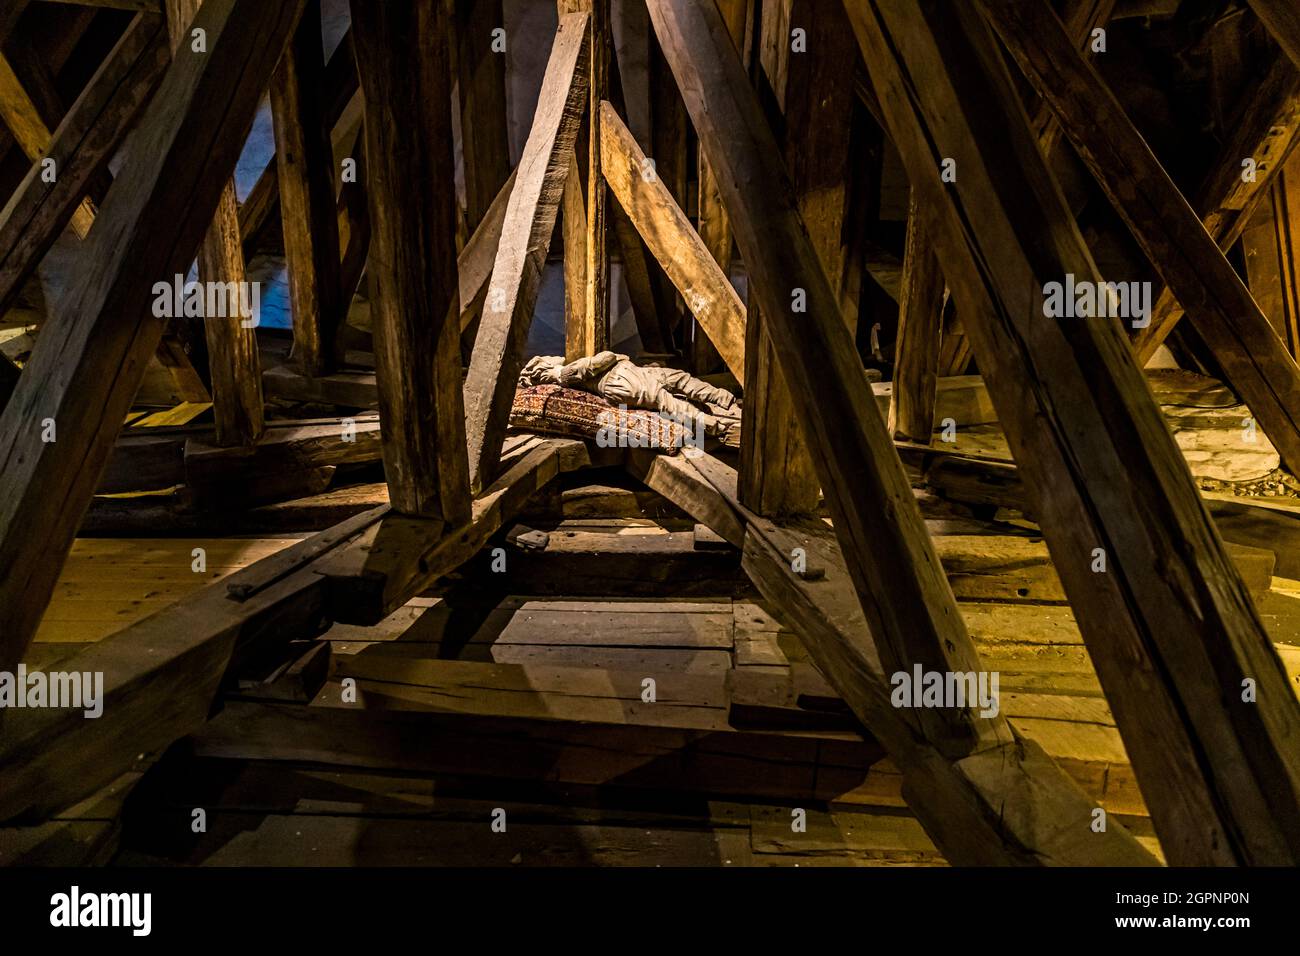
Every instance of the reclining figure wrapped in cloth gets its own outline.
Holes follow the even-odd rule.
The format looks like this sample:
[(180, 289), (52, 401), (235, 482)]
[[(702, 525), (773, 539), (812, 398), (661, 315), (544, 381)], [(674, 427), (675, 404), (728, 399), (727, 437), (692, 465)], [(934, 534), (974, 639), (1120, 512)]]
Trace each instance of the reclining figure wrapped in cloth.
[(638, 366), (625, 355), (603, 351), (593, 356), (581, 358), (566, 364), (561, 356), (538, 356), (529, 360), (521, 372), (518, 384), (522, 387), (549, 384), (587, 391), (601, 396), (612, 403), (659, 412), (692, 429), (701, 428), (705, 435), (725, 440), (733, 429), (739, 429), (741, 418), (741, 404), (730, 392), (710, 385), (678, 369)]

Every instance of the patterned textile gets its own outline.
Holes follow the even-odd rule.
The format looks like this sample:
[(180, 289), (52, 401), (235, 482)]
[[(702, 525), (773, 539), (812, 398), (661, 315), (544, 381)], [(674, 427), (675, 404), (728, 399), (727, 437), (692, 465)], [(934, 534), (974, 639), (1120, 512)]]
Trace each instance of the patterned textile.
[(516, 392), (509, 420), (511, 426), (529, 431), (595, 440), (602, 446), (639, 447), (657, 448), (668, 454), (675, 454), (688, 436), (682, 427), (649, 410), (619, 408), (598, 395), (553, 384), (520, 387)]

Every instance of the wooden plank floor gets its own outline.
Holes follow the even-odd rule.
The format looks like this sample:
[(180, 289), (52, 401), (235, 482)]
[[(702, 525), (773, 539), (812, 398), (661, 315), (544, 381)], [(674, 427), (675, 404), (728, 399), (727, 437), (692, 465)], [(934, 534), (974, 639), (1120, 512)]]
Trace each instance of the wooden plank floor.
[[(95, 642), (203, 587), (295, 543), (301, 535), (270, 538), (78, 538), (74, 545), (26, 661), (31, 666), (47, 667), (54, 661), (70, 655), (84, 644)], [(195, 549), (204, 549), (204, 571), (195, 571)]]
[[(866, 744), (799, 644), (752, 594), (697, 581), (677, 595), (649, 569), (650, 589), (612, 569), (610, 596), (522, 593), (484, 586), (487, 575), (470, 570), (443, 590), (415, 599), (375, 627), (335, 625), (323, 637), (332, 652), (328, 679), (310, 705), (235, 694), (191, 745), (192, 756), (151, 773), (135, 802), (149, 810), (128, 815), (119, 862), (184, 862), (198, 864), (805, 865), (910, 865), (943, 863), (900, 797), (900, 775), (872, 742)], [(1018, 578), (1043, 583), (1041, 563), (1008, 567), (1004, 557), (1025, 548), (1023, 536), (989, 536), (989, 574), (971, 573), (978, 542), (959, 521), (962, 534), (939, 549), (954, 556), (954, 586), (985, 666), (1001, 675), (1001, 705), (1019, 731), (1045, 748), (1081, 786), (1159, 852), (1123, 746), (1069, 608), (1058, 600), (1015, 599)], [(63, 654), (298, 540), (281, 537), (238, 539), (103, 539), (78, 541), (28, 664), (48, 667)], [(558, 560), (570, 583), (588, 581), (626, 557), (655, 566), (716, 560), (691, 546), (692, 535), (643, 519), (587, 518), (562, 522), (536, 561)], [(1259, 604), (1300, 694), (1300, 583), (1277, 577)], [(208, 809), (209, 832), (191, 839), (179, 817), (198, 805)], [(506, 808), (509, 838), (490, 829), (491, 810)], [(191, 570), (196, 547), (206, 549), (206, 571)], [(647, 675), (658, 685), (654, 704), (642, 699)], [(519, 565), (509, 585), (539, 578)], [(347, 680), (356, 681), (356, 703), (342, 700)], [(791, 828), (797, 810), (806, 825)]]

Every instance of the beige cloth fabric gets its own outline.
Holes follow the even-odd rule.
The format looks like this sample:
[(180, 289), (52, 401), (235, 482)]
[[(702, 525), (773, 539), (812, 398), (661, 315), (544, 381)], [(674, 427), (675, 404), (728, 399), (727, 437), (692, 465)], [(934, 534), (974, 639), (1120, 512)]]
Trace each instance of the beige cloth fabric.
[(672, 417), (681, 424), (702, 429), (707, 436), (720, 437), (740, 421), (741, 413), (739, 404), (733, 395), (677, 369), (638, 366), (625, 355), (605, 351), (566, 364), (560, 356), (538, 356), (528, 361), (520, 375), (520, 386), (553, 383), (593, 392), (616, 404), (657, 411)]

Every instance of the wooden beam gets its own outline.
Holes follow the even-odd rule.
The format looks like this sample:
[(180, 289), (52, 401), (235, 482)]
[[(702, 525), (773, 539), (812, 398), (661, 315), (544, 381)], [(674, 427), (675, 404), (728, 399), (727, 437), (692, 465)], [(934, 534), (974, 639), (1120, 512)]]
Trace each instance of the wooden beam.
[[(574, 358), (606, 350), (609, 345), (609, 290), (607, 241), (606, 188), (600, 172), (600, 124), (597, 120), (599, 105), (608, 95), (608, 78), (612, 45), (610, 29), (610, 0), (557, 0), (560, 16), (588, 13), (587, 94), (588, 136), (585, 150), (579, 151), (579, 159), (586, 159), (580, 180), (585, 188), (584, 210), (585, 222), (585, 260), (582, 270), (583, 290), (582, 331), (566, 334), (566, 354), (570, 342), (582, 352), (566, 357)], [(565, 316), (577, 319), (577, 312)]]
[[(1300, 71), (1285, 55), (1278, 52), (1253, 91), (1196, 194), (1193, 205), (1209, 234), (1226, 253), (1240, 238), (1252, 214), (1272, 187), (1286, 160), (1300, 139)], [(1149, 325), (1136, 331), (1132, 339), (1139, 363), (1145, 366), (1181, 318), (1184, 311), (1170, 289), (1165, 286), (1155, 302)], [(1248, 159), (1254, 163), (1254, 177), (1244, 176), (1243, 162)]]
[(565, 180), (562, 201), (563, 214), (561, 219), (564, 287), (565, 344), (564, 355), (566, 362), (595, 354), (608, 345), (607, 338), (602, 348), (596, 348), (597, 329), (587, 321), (586, 297), (587, 236), (586, 193), (583, 183), (584, 163), (580, 163), (577, 150), (571, 159)]
[(1226, 382), (1243, 399), (1291, 472), (1300, 474), (1300, 369), (1281, 343), (1241, 279), (1196, 216), (1095, 69), (1075, 52), (1061, 25), (1044, 0), (1014, 5), (1002, 0), (983, 0), (984, 7), (1013, 57), (1057, 115), (1064, 131), (1148, 258), (1174, 294), (1188, 309), (1191, 320), (1224, 371)]
[(1300, 355), (1300, 192), (1300, 154), (1293, 153), (1274, 180), (1266, 202), (1262, 203), (1242, 233), (1241, 239), (1247, 278), (1253, 297), (1293, 356)]
[[(1110, 830), (1102, 840), (1081, 822), (1090, 819), (1095, 805), (1038, 746), (1017, 734), (1005, 743), (954, 762), (933, 743), (915, 735), (902, 710), (891, 703), (891, 681), (877, 651), (834, 533), (819, 519), (781, 527), (746, 510), (736, 498), (736, 471), (708, 455), (645, 458), (638, 452), (629, 455), (629, 470), (650, 480), (665, 496), (734, 544), (738, 536), (744, 551), (744, 569), (781, 621), (798, 634), (832, 684), (846, 688), (841, 695), (865, 728), (882, 743), (904, 774), (903, 795), (928, 832), (952, 862), (962, 864), (1151, 865), (1156, 862), (1121, 828)], [(818, 575), (795, 572), (790, 559), (801, 548), (808, 569), (817, 568)]]
[[(253, 323), (257, 318), (242, 316), (237, 297), (223, 315), (205, 316), (203, 321), (204, 337), (207, 344), (213, 406), (218, 444), (229, 446), (251, 444), (263, 434), (264, 416), (260, 357)], [(232, 176), (221, 193), (210, 228), (198, 250), (199, 280), (238, 289), (244, 288), (247, 278), (240, 231), (235, 183)], [(203, 0), (168, 0), (168, 24), (173, 56), (179, 56), (185, 47), (192, 47), (190, 29)], [(242, 130), (233, 134), (238, 138), (246, 135)]]
[(465, 452), (465, 419), (461, 401), (458, 288), (455, 243), (456, 201), (449, 184), (453, 181), (450, 78), (445, 65), (451, 25), (441, 0), (400, 0), (383, 4), (352, 0), (353, 31), (366, 106), (366, 151), (372, 243), (370, 259), (375, 288), (373, 327), (386, 476), (393, 508), (400, 513), (459, 523), (468, 517), (470, 507)]
[(566, 14), (561, 17), (539, 97), (538, 106), (510, 196), (481, 322), (464, 388), (471, 491), (476, 491), (490, 483), (497, 466), (529, 326), (532, 320), (544, 262), (560, 203), (587, 92), (588, 14)]
[(79, 709), (27, 709), (7, 711), (0, 758), (7, 784), (0, 795), (0, 822), (19, 817), (42, 819), (54, 814), (136, 766), (141, 754), (152, 758), (208, 720), (222, 680), (230, 666), (254, 650), (315, 636), (323, 629), (324, 581), (313, 566), (380, 519), (386, 508), (378, 508), (355, 517), (251, 565), (78, 652), (61, 665), (104, 675), (102, 716), (88, 721)]
[(332, 618), (345, 623), (374, 625), (474, 555), (504, 523), (514, 517), (533, 495), (560, 472), (584, 466), (589, 460), (584, 445), (578, 441), (521, 436), (508, 441), (501, 476), (473, 500), (470, 515), (459, 524), (389, 514), (359, 537), (355, 543), (322, 564), (318, 570), (328, 581), (328, 604)]
[[(698, 188), (697, 205), (697, 219), (700, 238), (726, 277), (730, 276), (734, 241), (729, 221), (717, 186), (716, 177), (704, 151), (700, 149), (697, 161)], [(753, 0), (718, 0), (718, 5), (734, 45), (740, 53), (744, 66), (749, 69), (750, 65), (745, 36)], [(697, 336), (692, 341), (692, 367), (699, 373), (716, 367), (719, 356), (716, 349), (706, 336)], [(739, 382), (744, 382), (743, 371), (734, 372)]]
[(164, 318), (153, 315), (154, 283), (187, 270), (239, 155), (241, 133), (251, 123), (257, 102), (301, 9), (301, 1), (271, 6), (259, 0), (208, 0), (195, 21), (207, 35), (207, 53), (198, 55), (183, 48), (172, 64), (133, 145), (133, 156), (115, 182), (69, 290), (61, 320), (47, 328), (0, 421), (0, 471), (4, 474), (0, 506), (0, 669), (12, 669), (34, 633), (118, 431), (162, 332)]
[[(327, 62), (322, 82), (326, 114), (325, 119), (328, 130), (333, 130), (338, 124), (357, 93), (359, 86), (352, 35), (350, 26)], [(278, 162), (272, 156), (240, 208), (240, 229), (246, 244), (255, 242), (266, 221), (277, 208), (279, 203)]]
[(465, 183), (467, 227), (472, 232), (477, 228), (511, 171), (507, 126), (508, 120), (505, 79), (507, 54), (504, 49), (494, 50), (494, 31), (505, 27), (501, 0), (456, 0), (457, 50), (456, 60), (459, 86), (460, 125)]
[(1300, 68), (1300, 11), (1288, 0), (1248, 0), (1249, 6), (1295, 65)]
[(893, 437), (929, 444), (933, 432), (941, 335), (946, 287), (938, 261), (928, 240), (913, 196), (907, 225), (902, 286), (899, 303), (899, 323), (895, 347), (895, 363), (888, 426)]
[(134, 19), (54, 134), (44, 158), (54, 160), (55, 177), (52, 183), (44, 165), (35, 162), (0, 214), (0, 316), (8, 311), (30, 275), (55, 242), (86, 194), (91, 180), (103, 170), (124, 136), (154, 92), (171, 58), (166, 33), (157, 17), (140, 17)]
[(609, 101), (600, 105), (602, 172), (615, 198), (726, 363), (739, 380), (744, 375), (745, 305), (658, 175)]
[[(889, 439), (823, 267), (804, 227), (780, 153), (716, 7), (682, 0), (651, 0), (650, 16), (698, 134), (718, 173), (718, 179), (757, 302), (771, 320), (771, 330), (799, 419), (812, 438), (809, 446), (874, 640), (889, 671), (910, 671), (914, 664), (941, 671), (978, 671), (978, 661), (936, 557), (906, 475)], [(917, 733), (939, 742), (955, 756), (995, 745), (1006, 725), (963, 708), (908, 713)], [(803, 302), (792, 297), (792, 289), (803, 293)]]
[[(57, 119), (37, 106), (17, 76), (9, 59), (0, 52), (0, 116), (27, 158), (34, 163), (39, 162), (52, 144), (54, 137), (50, 127)], [(80, 239), (86, 238), (94, 221), (94, 207), (88, 198), (83, 197), (73, 214), (71, 224)]]
[[(1243, 582), (1230, 562), (1117, 324), (1112, 319), (1044, 321), (1046, 286), (1071, 274), (1096, 283), (1101, 279), (1037, 145), (1002, 55), (975, 9), (927, 0), (868, 0), (847, 5), (893, 137), (909, 169), (946, 275), (1034, 506), (1153, 816), (1166, 857), (1174, 864), (1282, 861), (1293, 856), (1297, 775), (1281, 741), (1296, 732), (1295, 702)], [(1242, 679), (1256, 681), (1259, 703), (1242, 703)], [(956, 182), (942, 182), (942, 159), (955, 160)]]
[(318, 0), (309, 0), (303, 19), (276, 72), (271, 85), (281, 217), (290, 288), (290, 303), (294, 333), (293, 356), (308, 376), (329, 372), (333, 358), (333, 341), (342, 318), (339, 272), (340, 259), (332, 153), (322, 94), (324, 65)]

